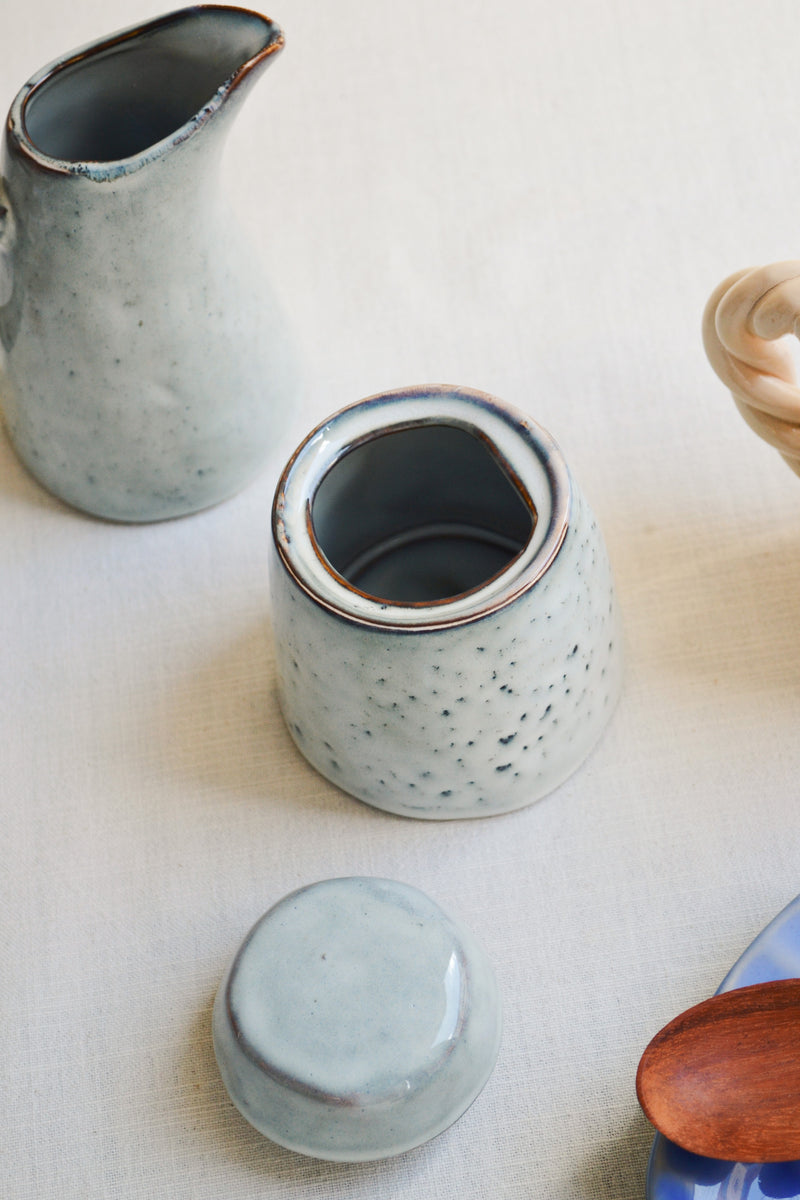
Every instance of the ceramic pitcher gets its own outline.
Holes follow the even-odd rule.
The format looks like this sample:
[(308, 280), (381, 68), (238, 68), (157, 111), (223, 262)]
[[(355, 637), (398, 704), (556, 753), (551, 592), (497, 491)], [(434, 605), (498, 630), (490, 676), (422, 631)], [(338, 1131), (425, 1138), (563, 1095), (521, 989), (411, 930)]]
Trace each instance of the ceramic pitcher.
[(11, 105), (6, 129), (0, 202), (0, 398), (7, 431), (20, 458), (45, 487), (75, 507), (122, 522), (155, 520), (192, 512), (227, 498), (252, 478), (280, 435), (292, 402), (292, 364), (282, 317), (264, 276), (230, 217), (220, 167), (225, 134), (245, 92), (283, 46), (282, 33), (274, 23), (252, 11), (208, 5), (179, 11), (111, 36), (64, 56), (32, 77)]

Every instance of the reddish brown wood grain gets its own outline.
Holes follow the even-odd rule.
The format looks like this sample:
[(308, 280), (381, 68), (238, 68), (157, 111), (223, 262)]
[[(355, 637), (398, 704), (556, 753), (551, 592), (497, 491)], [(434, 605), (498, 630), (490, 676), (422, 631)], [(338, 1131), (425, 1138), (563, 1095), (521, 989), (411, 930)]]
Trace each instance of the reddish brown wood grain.
[(737, 989), (718, 995), (689, 1009), (665, 1026), (651, 1041), (641, 1058), (636, 1079), (637, 1095), (647, 1117), (658, 1130), (684, 1149), (706, 1156), (740, 1162), (775, 1162), (800, 1159), (800, 979), (790, 979)]

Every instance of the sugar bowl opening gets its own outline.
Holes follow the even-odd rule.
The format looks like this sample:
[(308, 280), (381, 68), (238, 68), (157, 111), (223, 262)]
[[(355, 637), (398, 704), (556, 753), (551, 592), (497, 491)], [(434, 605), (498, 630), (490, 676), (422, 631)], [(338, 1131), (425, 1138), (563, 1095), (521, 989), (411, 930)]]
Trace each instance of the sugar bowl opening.
[(510, 603), (548, 570), (567, 532), (572, 484), (557, 445), (540, 426), (484, 392), (441, 385), (426, 385), (380, 394), (337, 412), (312, 431), (290, 459), (277, 486), (273, 509), (273, 541), (283, 567), (308, 596), (348, 620), (380, 626), (434, 628), (470, 622)]
[(310, 505), (311, 532), (322, 558), (339, 579), (360, 592), (388, 604), (419, 605), (440, 603), (479, 588), (506, 568), (524, 549), (536, 527), (537, 511), (526, 489), (487, 441), (470, 430), (453, 425), (428, 423), (377, 434), (346, 451), (321, 479)]
[(345, 791), (377, 808), (407, 816), (439, 820), (495, 814), (526, 806), (552, 790), (577, 768), (598, 740), (614, 707), (621, 681), (619, 622), (610, 567), (599, 529), (554, 440), (524, 413), (473, 389), (429, 385), (375, 396), (334, 414), (310, 433), (289, 461), (276, 489), (272, 518), (271, 598), (279, 701), (286, 725), (301, 752), (319, 772)]

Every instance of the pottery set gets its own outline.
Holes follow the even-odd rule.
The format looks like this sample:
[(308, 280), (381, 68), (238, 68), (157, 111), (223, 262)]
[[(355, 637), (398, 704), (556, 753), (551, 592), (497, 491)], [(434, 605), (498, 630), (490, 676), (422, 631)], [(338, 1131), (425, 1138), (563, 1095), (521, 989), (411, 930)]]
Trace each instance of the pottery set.
[[(610, 571), (598, 527), (552, 439), (534, 423), (490, 396), (465, 389), (428, 386), (374, 397), (333, 416), (309, 435), (291, 459), (278, 485), (273, 514), (273, 597), (282, 704), (289, 729), (311, 764), (345, 790), (379, 808), (422, 817), (477, 816), (519, 808), (552, 790), (583, 762), (609, 718), (620, 687), (620, 639)], [(45, 67), (22, 88), (12, 105), (6, 129), (0, 233), (0, 341), (3, 347), (2, 409), (9, 436), (21, 460), (50, 491), (78, 509), (120, 521), (158, 520), (202, 509), (234, 493), (254, 475), (280, 439), (294, 401), (288, 336), (265, 281), (256, 274), (223, 202), (219, 169), (224, 133), (249, 86), (284, 46), (274, 22), (248, 10), (208, 5), (177, 12), (96, 42)]]
[[(426, 385), (376, 396), (338, 412), (309, 434), (290, 459), (278, 483), (273, 509), (272, 600), (282, 711), (300, 751), (323, 776), (374, 808), (425, 819), (483, 817), (524, 807), (556, 788), (583, 763), (610, 719), (621, 685), (621, 637), (611, 573), (598, 525), (553, 439), (530, 419), (492, 396), (465, 388)], [(207, 5), (176, 12), (69, 53), (34, 76), (13, 100), (6, 131), (0, 211), (0, 322), (2, 409), (9, 436), (20, 459), (49, 491), (84, 512), (121, 522), (154, 521), (194, 512), (227, 498), (249, 481), (278, 446), (294, 401), (292, 353), (280, 309), (225, 208), (219, 170), (223, 138), (243, 96), (284, 44), (277, 25), (252, 11)], [(470, 933), (415, 889), (387, 880), (356, 878), (319, 882), (280, 901), (250, 932), (219, 988), (212, 1031), (220, 1070), (234, 1103), (257, 1128), (279, 1143), (318, 1157), (355, 1161), (397, 1154), (434, 1136), (462, 1114), (489, 1078), (500, 1044), (500, 1004), (492, 966)]]
[[(488, 817), (522, 808), (553, 791), (580, 767), (603, 734), (621, 690), (621, 622), (605, 545), (588, 504), (553, 438), (530, 418), (491, 395), (460, 386), (424, 385), (372, 396), (331, 415), (302, 441), (280, 475), (273, 502), (270, 581), (280, 703), (288, 731), (312, 767), (354, 798), (392, 814), (429, 820)], [(35, 75), (16, 96), (7, 119), (0, 195), (0, 397), (8, 435), (21, 461), (50, 492), (87, 513), (122, 522), (155, 521), (195, 512), (235, 494), (280, 447), (297, 391), (291, 340), (277, 301), (226, 207), (219, 166), (225, 134), (248, 88), (284, 46), (276, 24), (246, 9), (201, 4), (124, 31), (64, 56)], [(318, 881), (279, 900), (248, 933), (221, 982), (213, 1011), (213, 1042), (219, 1070), (233, 1103), (255, 1128), (284, 1147), (332, 1161), (365, 1161), (402, 1153), (439, 1134), (463, 1114), (488, 1080), (500, 1049), (501, 1007), (493, 966), (470, 932), (417, 889), (385, 878), (357, 877)], [(800, 986), (773, 982), (797, 964), (797, 900), (744, 955), (715, 998), (675, 1020), (649, 1046), (638, 1072), (639, 1099), (655, 1124), (685, 1147), (657, 1135), (648, 1175), (649, 1200), (693, 1200), (711, 1183), (738, 1195), (800, 1196), (798, 1163), (777, 1163), (800, 1151), (792, 1102), (740, 1049), (770, 1042), (774, 1074), (782, 1077), (800, 1025)], [(800, 392), (781, 336), (800, 329), (800, 261), (731, 275), (711, 296), (704, 321), (705, 349), (746, 420), (800, 473)], [(709, 1039), (719, 1051), (713, 1090), (706, 1065)]]

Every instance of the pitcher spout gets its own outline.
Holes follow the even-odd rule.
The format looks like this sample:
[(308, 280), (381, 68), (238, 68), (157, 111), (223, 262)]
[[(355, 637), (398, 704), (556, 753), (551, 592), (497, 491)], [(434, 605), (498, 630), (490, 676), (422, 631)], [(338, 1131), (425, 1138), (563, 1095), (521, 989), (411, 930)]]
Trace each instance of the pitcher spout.
[(280, 28), (266, 17), (247, 9), (199, 4), (138, 25), (78, 50), (45, 68), (26, 84), (11, 107), (7, 129), (8, 151), (50, 171), (107, 179), (129, 172), (178, 145), (207, 124), (234, 95), (239, 96), (285, 44)]

